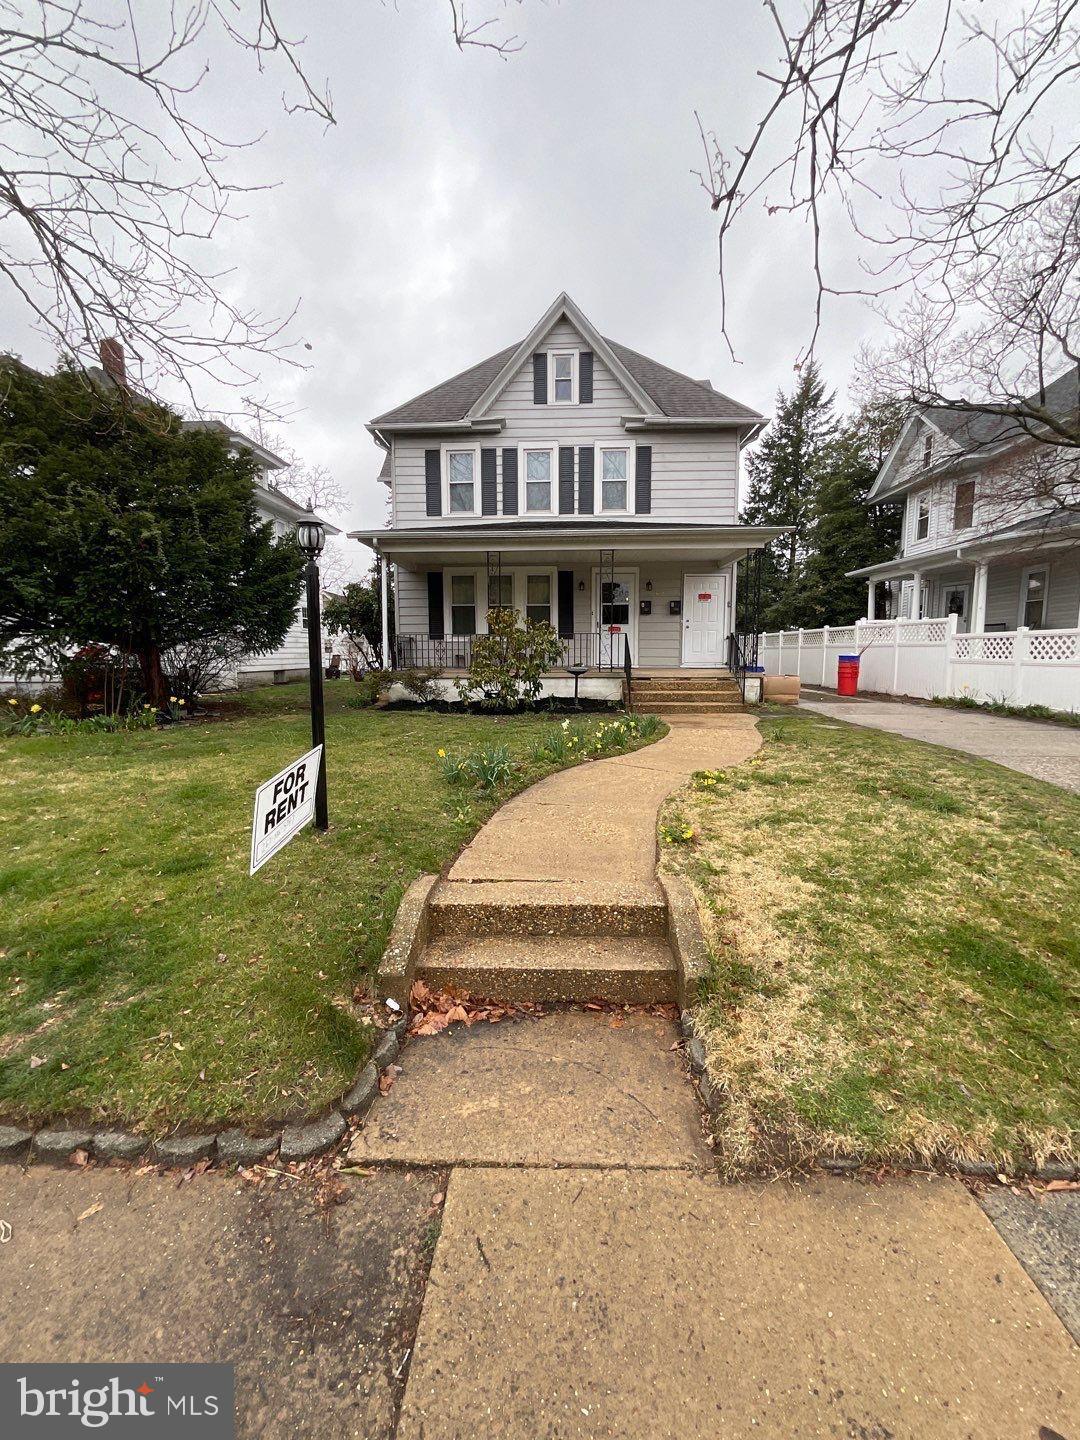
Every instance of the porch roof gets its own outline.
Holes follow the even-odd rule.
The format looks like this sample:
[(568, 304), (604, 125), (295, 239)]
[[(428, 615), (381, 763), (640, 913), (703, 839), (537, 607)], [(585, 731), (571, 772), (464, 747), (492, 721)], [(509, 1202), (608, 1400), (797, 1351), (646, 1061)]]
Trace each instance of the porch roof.
[(1075, 544), (1080, 531), (1080, 516), (1064, 511), (1055, 513), (1038, 515), (943, 548), (912, 555), (846, 572), (850, 578), (883, 579), (908, 577), (914, 574), (1015, 554), (1019, 556)]
[(483, 522), (443, 523), (437, 526), (371, 531), (353, 531), (348, 534), (379, 554), (406, 566), (451, 565), (473, 561), (495, 550), (509, 562), (533, 563), (547, 559), (595, 561), (600, 551), (614, 550), (619, 561), (701, 558), (725, 566), (787, 533), (785, 527), (760, 527), (689, 522), (645, 521), (555, 517), (544, 520), (491, 520)]

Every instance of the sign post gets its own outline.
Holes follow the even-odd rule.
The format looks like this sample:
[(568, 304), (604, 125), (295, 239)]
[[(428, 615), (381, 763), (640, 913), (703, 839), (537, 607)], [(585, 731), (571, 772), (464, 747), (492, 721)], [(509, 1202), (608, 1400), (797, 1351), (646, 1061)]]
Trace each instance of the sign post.
[[(298, 523), (297, 536), (300, 547), (307, 556), (306, 576), (308, 641), (309, 645), (309, 684), (312, 738), (313, 747), (325, 748), (323, 664), (320, 605), (321, 593), (318, 559), (325, 542), (325, 529), (322, 523), (313, 517)], [(319, 768), (315, 800), (314, 825), (321, 831), (328, 830), (327, 788), (324, 762)]]
[(315, 817), (316, 799), (322, 768), (322, 746), (318, 745), (259, 787), (256, 792), (251, 841), (251, 857), (249, 874), (253, 874)]

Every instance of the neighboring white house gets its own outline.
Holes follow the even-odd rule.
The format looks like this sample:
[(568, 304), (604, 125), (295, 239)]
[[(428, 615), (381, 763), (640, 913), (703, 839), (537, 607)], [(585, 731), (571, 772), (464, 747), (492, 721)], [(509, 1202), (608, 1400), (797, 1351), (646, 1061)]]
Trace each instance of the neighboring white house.
[[(1051, 448), (1009, 419), (936, 407), (919, 410), (908, 419), (878, 474), (866, 502), (904, 501), (901, 554), (897, 559), (849, 572), (868, 581), (867, 618), (857, 624), (763, 635), (760, 654), (767, 674), (799, 674), (805, 683), (835, 685), (838, 654), (861, 651), (861, 689), (919, 697), (960, 696), (1080, 712), (1080, 466), (1070, 450)], [(1076, 421), (1080, 375), (1075, 367), (1047, 388), (1042, 403), (1052, 415)], [(878, 604), (882, 584), (888, 586), (885, 607)]]
[(486, 632), (489, 607), (514, 607), (522, 616), (550, 622), (564, 642), (564, 661), (600, 674), (621, 670), (628, 657), (635, 674), (723, 669), (734, 624), (736, 562), (782, 532), (737, 523), (740, 450), (767, 423), (759, 413), (696, 380), (603, 337), (568, 296), (562, 293), (523, 339), (371, 421), (367, 429), (387, 454), (380, 479), (390, 487), (390, 524), (385, 530), (352, 533), (378, 554), (385, 582), (387, 564), (394, 566), (395, 664), (433, 663), (452, 670), (467, 667), (473, 638)]
[[(295, 535), (299, 521), (313, 518), (312, 512), (275, 487), (271, 477), (275, 472), (288, 467), (287, 462), (257, 441), (220, 421), (184, 420), (183, 428), (211, 429), (223, 434), (233, 450), (247, 449), (261, 466), (256, 483), (256, 507), (261, 518), (270, 522), (277, 536)], [(289, 630), (279, 646), (274, 651), (244, 656), (237, 669), (232, 682), (242, 688), (268, 683), (283, 683), (289, 680), (306, 678), (308, 671), (308, 622), (306, 601), (300, 602)], [(324, 657), (328, 660), (334, 646), (330, 638), (323, 636)], [(322, 519), (328, 536), (340, 534), (340, 530)]]
[[(890, 615), (916, 619), (956, 614), (960, 632), (1080, 627), (1080, 491), (1075, 460), (1072, 469), (1072, 510), (1063, 507), (1067, 489), (1059, 480), (1054, 495), (1039, 499), (1040, 475), (1037, 466), (1046, 445), (1024, 434), (1008, 419), (933, 407), (912, 414), (883, 463), (866, 503), (904, 499), (902, 546), (899, 559), (853, 571), (868, 581), (868, 619), (875, 619), (875, 586), (889, 581), (892, 597)], [(1061, 415), (1077, 414), (1078, 376), (1075, 368), (1046, 388), (1045, 407)]]

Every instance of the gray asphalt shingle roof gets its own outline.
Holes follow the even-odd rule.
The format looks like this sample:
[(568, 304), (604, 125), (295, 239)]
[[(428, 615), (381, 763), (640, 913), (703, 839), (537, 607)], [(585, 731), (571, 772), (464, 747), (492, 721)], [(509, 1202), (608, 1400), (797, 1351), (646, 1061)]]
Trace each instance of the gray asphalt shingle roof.
[[(922, 412), (933, 424), (966, 451), (998, 445), (1012, 439), (1019, 439), (1031, 432), (1028, 424), (1008, 417), (941, 407), (926, 407)], [(1080, 391), (1080, 368), (1075, 366), (1047, 385), (1041, 403), (1037, 394), (1027, 397), (1027, 404), (1036, 404), (1057, 418), (1062, 419), (1076, 416)]]
[[(734, 419), (754, 423), (762, 418), (758, 412), (713, 389), (708, 383), (696, 380), (616, 342), (607, 339), (607, 344), (656, 406), (657, 413), (672, 417)], [(375, 418), (371, 423), (376, 426), (397, 423), (433, 423), (461, 420), (518, 349), (516, 343)]]

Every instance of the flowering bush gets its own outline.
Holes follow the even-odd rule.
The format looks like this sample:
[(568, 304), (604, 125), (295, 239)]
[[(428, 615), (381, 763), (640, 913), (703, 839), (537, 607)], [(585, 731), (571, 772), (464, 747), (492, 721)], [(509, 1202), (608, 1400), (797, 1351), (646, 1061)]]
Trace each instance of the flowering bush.
[(475, 702), (483, 708), (512, 710), (535, 700), (541, 692), (543, 675), (560, 661), (562, 654), (561, 642), (551, 624), (529, 620), (524, 627), (520, 625), (515, 610), (500, 608), (489, 611), (487, 634), (476, 637), (473, 642), (468, 676), (457, 684), (463, 700)]

